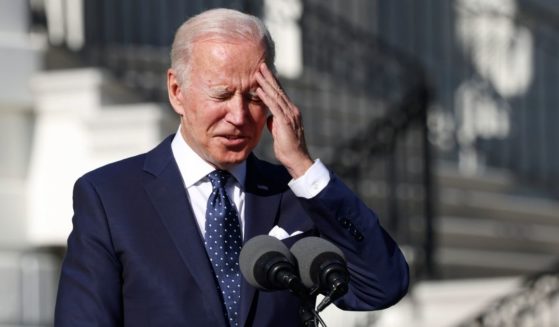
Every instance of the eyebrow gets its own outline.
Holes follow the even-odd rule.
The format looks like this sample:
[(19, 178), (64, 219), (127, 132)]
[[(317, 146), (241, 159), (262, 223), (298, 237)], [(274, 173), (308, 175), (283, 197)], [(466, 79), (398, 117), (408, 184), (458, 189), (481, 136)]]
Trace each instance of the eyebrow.
[(211, 86), (207, 88), (207, 92), (213, 94), (228, 94), (233, 92), (225, 86)]
[[(207, 89), (208, 93), (217, 94), (226, 94), (233, 93), (236, 92), (230, 89), (226, 86), (208, 86)], [(256, 95), (257, 93), (257, 86), (254, 87), (249, 89), (241, 93), (244, 93), (252, 95)]]

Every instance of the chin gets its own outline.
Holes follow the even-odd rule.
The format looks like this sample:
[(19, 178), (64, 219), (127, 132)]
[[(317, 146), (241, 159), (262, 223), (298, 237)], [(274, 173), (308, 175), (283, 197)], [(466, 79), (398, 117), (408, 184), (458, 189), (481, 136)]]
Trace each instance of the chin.
[(236, 152), (232, 154), (225, 154), (221, 156), (215, 156), (213, 161), (214, 165), (220, 168), (227, 168), (231, 166), (239, 164), (246, 160), (248, 156), (250, 153), (250, 151), (244, 151), (240, 153)]

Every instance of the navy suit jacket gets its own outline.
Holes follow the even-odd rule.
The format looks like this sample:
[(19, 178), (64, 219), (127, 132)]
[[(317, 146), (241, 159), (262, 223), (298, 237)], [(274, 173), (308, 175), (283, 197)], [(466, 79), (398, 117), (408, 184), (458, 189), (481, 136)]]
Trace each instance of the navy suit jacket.
[[(150, 152), (105, 166), (83, 176), (75, 184), (73, 197), (74, 207), (73, 230), (69, 237), (67, 251), (62, 268), (55, 314), (55, 326), (225, 326), (224, 309), (215, 278), (180, 174), (171, 150), (172, 135)], [(351, 275), (349, 292), (335, 304), (343, 309), (360, 310), (380, 309), (394, 304), (406, 293), (408, 284), (408, 267), (397, 245), (381, 227), (376, 216), (334, 174), (324, 190), (311, 200), (297, 198), (287, 186), (290, 177), (283, 167), (262, 161), (251, 155), (247, 160), (247, 174), (245, 186), (245, 241), (257, 235), (266, 234), (277, 224), (289, 233), (299, 230), (305, 233), (283, 240), (288, 247), (299, 238), (312, 234), (319, 235), (337, 244), (345, 254)], [(299, 300), (287, 291), (275, 292), (258, 291), (243, 280), (241, 288), (241, 326), (299, 326)]]

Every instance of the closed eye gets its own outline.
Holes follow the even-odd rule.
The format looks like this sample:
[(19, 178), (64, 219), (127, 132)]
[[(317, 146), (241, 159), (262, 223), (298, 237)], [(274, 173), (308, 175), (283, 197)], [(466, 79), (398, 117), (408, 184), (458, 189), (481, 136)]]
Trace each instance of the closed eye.
[(249, 101), (257, 103), (262, 103), (262, 102), (261, 98), (255, 93), (251, 92), (246, 95), (248, 96), (246, 96)]
[(223, 92), (213, 92), (209, 95), (212, 99), (220, 101), (223, 101), (228, 99), (232, 97), (234, 93), (226, 91), (221, 91)]

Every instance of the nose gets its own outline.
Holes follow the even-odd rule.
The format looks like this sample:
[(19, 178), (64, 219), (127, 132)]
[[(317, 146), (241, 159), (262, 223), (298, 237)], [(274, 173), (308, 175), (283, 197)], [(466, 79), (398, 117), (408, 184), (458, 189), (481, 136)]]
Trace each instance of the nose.
[(248, 100), (240, 94), (237, 94), (231, 98), (228, 108), (228, 112), (227, 117), (228, 121), (234, 125), (243, 125), (246, 121), (248, 109)]

